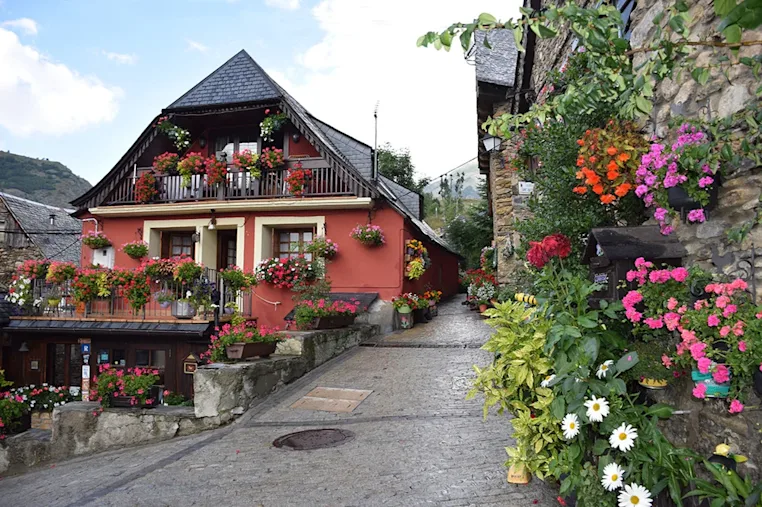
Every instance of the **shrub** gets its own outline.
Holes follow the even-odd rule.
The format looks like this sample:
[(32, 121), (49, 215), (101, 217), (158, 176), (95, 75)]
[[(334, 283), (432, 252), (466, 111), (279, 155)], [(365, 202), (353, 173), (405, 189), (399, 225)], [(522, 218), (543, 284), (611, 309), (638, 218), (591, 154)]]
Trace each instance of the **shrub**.
[(201, 354), (201, 358), (205, 358), (213, 362), (221, 361), (226, 359), (226, 347), (235, 343), (276, 342), (283, 339), (278, 327), (272, 328), (264, 326), (256, 327), (256, 325), (250, 322), (245, 321), (233, 324), (227, 323), (220, 328), (216, 328), (216, 333), (210, 337), (211, 342), (207, 352)]
[(93, 379), (93, 388), (90, 395), (90, 400), (99, 401), (103, 407), (110, 407), (112, 396), (130, 396), (132, 405), (152, 405), (157, 401), (151, 397), (151, 389), (159, 380), (158, 371), (136, 367), (125, 370), (121, 368), (115, 368), (108, 364), (99, 365), (99, 375)]

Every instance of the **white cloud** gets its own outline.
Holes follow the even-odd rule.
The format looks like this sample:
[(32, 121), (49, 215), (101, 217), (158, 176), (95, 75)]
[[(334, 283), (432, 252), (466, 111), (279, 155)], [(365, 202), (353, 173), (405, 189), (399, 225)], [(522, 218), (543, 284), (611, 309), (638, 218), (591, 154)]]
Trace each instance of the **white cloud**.
[(455, 45), (450, 53), (416, 46), (417, 37), (430, 30), (440, 31), (455, 21), (471, 21), (482, 12), (489, 12), (502, 19), (517, 16), (521, 0), (482, 0), (478, 5), (460, 0), (390, 0), (382, 2), (375, 0), (324, 0), (311, 11), (324, 35), (322, 40), (296, 57), (296, 68), (270, 73), (315, 115), (339, 129), (369, 144), (373, 142), (373, 109), (379, 100), (379, 145), (387, 141), (397, 148), (409, 147), (417, 169), (422, 174), (436, 176), (475, 156), (477, 152), (477, 124), (474, 68), (466, 63), (460, 45)]
[(110, 60), (120, 64), (134, 65), (138, 60), (138, 56), (134, 54), (125, 54), (113, 52), (104, 51), (101, 52), (105, 56)]
[(265, 4), (271, 7), (280, 8), (288, 10), (294, 10), (298, 8), (300, 4), (300, 0), (265, 0)]
[(188, 50), (193, 50), (198, 51), (202, 53), (206, 53), (207, 52), (209, 48), (205, 45), (201, 43), (188, 39), (186, 39), (187, 47)]
[(7, 27), (11, 29), (16, 29), (28, 35), (36, 35), (38, 32), (38, 27), (37, 23), (33, 20), (29, 18), (19, 18), (21, 19), (11, 20), (0, 23), (0, 26)]
[(15, 135), (28, 135), (34, 133), (59, 134), (67, 133), (92, 125), (110, 121), (116, 116), (118, 109), (118, 100), (123, 92), (118, 88), (106, 86), (96, 78), (82, 76), (65, 65), (53, 62), (31, 47), (22, 44), (15, 33), (0, 28), (0, 75), (0, 125)]

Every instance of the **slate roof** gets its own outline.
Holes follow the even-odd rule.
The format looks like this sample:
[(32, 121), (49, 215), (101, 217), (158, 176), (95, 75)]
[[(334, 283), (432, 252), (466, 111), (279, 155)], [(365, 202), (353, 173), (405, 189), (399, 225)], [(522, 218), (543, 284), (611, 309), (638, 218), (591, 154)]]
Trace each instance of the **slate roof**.
[[(40, 249), (45, 257), (53, 260), (80, 263), (81, 244), (78, 238), (81, 233), (81, 222), (69, 215), (75, 210), (55, 207), (29, 200), (5, 193), (0, 193), (0, 199), (6, 206), (23, 231), (27, 233), (32, 243)], [(50, 225), (50, 214), (55, 216), (54, 224)]]
[[(475, 57), (477, 81), (481, 81), (508, 87), (514, 86), (518, 54), (512, 30), (505, 29), (475, 32)], [(485, 37), (491, 47), (484, 46)]]
[(331, 126), (312, 116), (317, 126), (331, 142), (354, 166), (365, 178), (371, 178), (373, 165), (373, 152), (371, 147), (338, 130)]
[(153, 322), (121, 322), (86, 320), (64, 320), (12, 319), (6, 329), (10, 331), (27, 332), (48, 332), (53, 331), (57, 333), (80, 333), (84, 332), (93, 333), (138, 334), (182, 334), (201, 337), (208, 333), (213, 328), (213, 323), (177, 323), (172, 321), (159, 323)]
[(243, 49), (174, 102), (166, 109), (170, 110), (180, 108), (273, 100), (281, 99), (281, 94), (270, 78), (264, 71), (245, 51)]

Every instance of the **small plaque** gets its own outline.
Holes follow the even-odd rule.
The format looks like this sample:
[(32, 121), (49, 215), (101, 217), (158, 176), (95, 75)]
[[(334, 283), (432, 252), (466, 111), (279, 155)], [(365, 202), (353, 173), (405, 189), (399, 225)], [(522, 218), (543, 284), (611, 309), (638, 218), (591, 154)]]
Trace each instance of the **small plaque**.
[(193, 363), (185, 362), (184, 365), (184, 373), (187, 374), (193, 374), (195, 373), (197, 368), (197, 364)]
[(518, 183), (519, 194), (522, 195), (530, 195), (534, 190), (535, 184), (532, 182), (526, 182), (522, 181)]

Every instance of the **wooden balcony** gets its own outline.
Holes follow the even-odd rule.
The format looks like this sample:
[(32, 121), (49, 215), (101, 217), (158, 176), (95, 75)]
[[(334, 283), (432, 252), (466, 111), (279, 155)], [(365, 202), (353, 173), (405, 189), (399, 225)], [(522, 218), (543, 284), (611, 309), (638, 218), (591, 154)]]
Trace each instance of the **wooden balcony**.
[[(189, 184), (185, 184), (180, 175), (156, 174), (158, 195), (150, 202), (155, 203), (169, 203), (195, 201), (218, 200), (272, 199), (277, 198), (349, 196), (368, 197), (369, 193), (358, 176), (326, 167), (309, 168), (312, 174), (306, 185), (302, 196), (296, 196), (291, 193), (286, 179), (288, 172), (286, 168), (269, 171), (263, 171), (257, 179), (251, 173), (230, 168), (225, 183), (209, 185), (206, 175), (194, 175)], [(135, 183), (135, 176), (123, 180), (112, 192), (107, 202), (110, 206), (136, 203), (134, 195)], [(152, 169), (139, 167), (135, 172), (137, 176)]]

